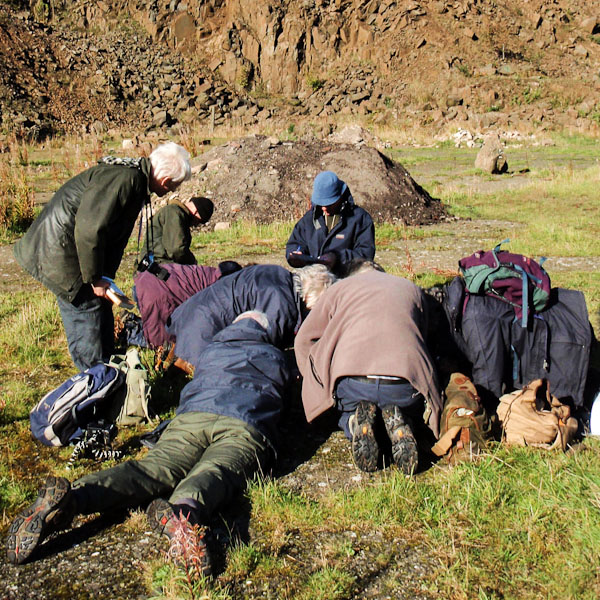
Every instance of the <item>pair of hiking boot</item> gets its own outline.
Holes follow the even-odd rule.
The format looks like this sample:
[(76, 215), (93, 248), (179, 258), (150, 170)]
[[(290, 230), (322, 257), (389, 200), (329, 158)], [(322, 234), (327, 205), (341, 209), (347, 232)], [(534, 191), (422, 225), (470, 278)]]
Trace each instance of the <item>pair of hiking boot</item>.
[[(69, 527), (76, 513), (76, 508), (69, 480), (62, 477), (49, 476), (39, 491), (37, 499), (29, 506), (19, 513), (10, 526), (7, 541), (7, 559), (9, 563), (18, 564), (25, 562), (46, 537), (55, 532)], [(211, 563), (205, 540), (206, 529), (197, 526), (189, 509), (174, 505), (162, 499), (156, 499), (148, 506), (147, 513), (148, 522), (156, 533), (165, 535), (170, 539), (169, 557), (178, 562), (183, 563), (186, 568), (190, 566), (203, 575), (209, 575), (211, 571)]]
[[(360, 470), (368, 472), (375, 471), (378, 467), (380, 455), (380, 448), (376, 434), (377, 405), (361, 400), (355, 412), (350, 418), (349, 425), (352, 436), (352, 452), (355, 463)], [(386, 431), (390, 441), (393, 461), (402, 472), (409, 475), (415, 472), (418, 464), (418, 447), (410, 420), (396, 405), (388, 405), (382, 408), (381, 412)]]

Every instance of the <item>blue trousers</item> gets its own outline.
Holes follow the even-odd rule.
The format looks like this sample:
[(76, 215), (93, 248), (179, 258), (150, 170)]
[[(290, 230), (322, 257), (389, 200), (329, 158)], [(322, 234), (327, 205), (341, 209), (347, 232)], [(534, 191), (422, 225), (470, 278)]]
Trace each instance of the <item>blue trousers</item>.
[(114, 350), (114, 321), (111, 302), (94, 294), (90, 284), (84, 284), (73, 301), (69, 302), (61, 298), (57, 297), (58, 304), (66, 335), (70, 354), (76, 367), (81, 371), (101, 362), (108, 362)]
[(376, 404), (380, 408), (389, 405), (395, 405), (412, 414), (417, 413), (423, 406), (423, 397), (407, 380), (396, 381), (392, 384), (387, 383), (387, 380), (373, 379), (371, 384), (351, 377), (343, 377), (337, 383), (335, 394), (337, 408), (340, 413), (338, 424), (348, 439), (353, 439), (348, 424), (350, 417), (356, 410), (361, 400)]

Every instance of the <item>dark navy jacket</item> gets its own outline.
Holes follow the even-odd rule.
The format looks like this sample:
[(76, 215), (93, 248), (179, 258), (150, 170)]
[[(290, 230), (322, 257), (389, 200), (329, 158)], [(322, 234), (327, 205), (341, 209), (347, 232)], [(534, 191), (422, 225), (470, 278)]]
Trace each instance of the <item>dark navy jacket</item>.
[(316, 258), (328, 252), (336, 252), (339, 261), (343, 264), (355, 258), (365, 258), (373, 261), (375, 254), (375, 231), (372, 219), (368, 212), (355, 205), (351, 195), (340, 213), (341, 219), (331, 231), (327, 232), (321, 206), (313, 206), (296, 224), (286, 246), (286, 256), (288, 260), (291, 253), (298, 250), (305, 254)]
[(301, 322), (300, 299), (294, 288), (293, 274), (285, 268), (274, 265), (255, 265), (241, 270), (219, 280), (207, 288), (194, 295), (176, 309), (167, 322), (167, 332), (176, 338), (175, 355), (198, 367), (200, 354), (212, 340), (214, 335), (232, 323), (236, 316), (248, 310), (257, 310), (266, 313), (273, 330), (272, 337), (274, 345), (284, 347), (293, 343), (293, 336)]
[(282, 408), (284, 391), (289, 382), (290, 373), (286, 358), (283, 352), (271, 344), (271, 334), (251, 318), (245, 318), (217, 333), (200, 356), (193, 380), (183, 388), (177, 414), (189, 412), (205, 412), (232, 417), (245, 422), (262, 434), (274, 449), (277, 438), (277, 428)]
[(511, 305), (495, 298), (487, 296), (470, 295), (465, 305), (464, 285), (458, 276), (447, 286), (444, 307), (449, 318), (454, 339), (472, 365), (472, 379), (476, 385), (497, 398), (503, 394), (520, 388), (538, 378), (548, 379), (551, 393), (560, 399), (571, 398), (575, 407), (580, 407), (584, 400), (583, 395), (587, 376), (592, 335), (584, 296), (580, 291), (557, 288), (553, 288), (548, 308), (532, 317), (528, 328), (522, 328)]

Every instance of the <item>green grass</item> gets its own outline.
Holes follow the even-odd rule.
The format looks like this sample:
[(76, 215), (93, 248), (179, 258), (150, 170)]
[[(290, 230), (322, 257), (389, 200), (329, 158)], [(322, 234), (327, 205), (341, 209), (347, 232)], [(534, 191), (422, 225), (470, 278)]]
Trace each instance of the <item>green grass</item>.
[[(240, 548), (236, 548), (235, 571), (245, 578), (270, 561), (280, 541), (290, 532), (308, 539), (325, 528), (332, 534), (352, 530), (382, 532), (385, 539), (392, 539), (401, 531), (411, 539), (427, 546), (439, 561), (440, 567), (428, 577), (430, 589), (440, 591), (443, 598), (596, 598), (600, 590), (600, 575), (593, 567), (600, 560), (600, 470), (600, 440), (587, 439), (575, 452), (567, 454), (524, 448), (510, 449), (497, 445), (477, 463), (465, 463), (452, 468), (436, 467), (412, 480), (394, 471), (382, 473), (378, 480), (349, 492), (329, 494), (318, 503), (287, 490), (278, 482), (256, 483), (250, 490), (254, 521), (270, 554), (247, 548), (246, 561), (239, 560)], [(335, 598), (337, 592), (349, 594), (354, 580), (344, 569), (345, 562), (357, 552), (351, 544), (351, 552), (329, 553), (326, 567), (296, 585), (296, 597), (318, 597)], [(320, 596), (320, 582), (330, 579), (327, 596)]]
[(498, 219), (527, 225), (526, 229), (511, 246), (512, 251), (528, 255), (567, 256), (586, 256), (595, 257), (600, 255), (600, 203), (597, 192), (600, 181), (600, 167), (593, 167), (577, 172), (569, 170), (556, 176), (549, 182), (539, 180), (509, 193), (471, 194), (458, 194), (451, 191), (440, 196), (455, 216), (485, 219)]
[(278, 223), (266, 225), (259, 225), (254, 223), (240, 222), (234, 222), (229, 229), (216, 232), (212, 232), (195, 236), (192, 246), (192, 250), (197, 257), (199, 264), (213, 264), (217, 261), (237, 258), (243, 256), (252, 261), (253, 256), (266, 255), (276, 252), (282, 252), (293, 227), (293, 223)]
[[(410, 595), (454, 599), (596, 599), (600, 592), (600, 440), (588, 439), (568, 454), (493, 446), (480, 462), (448, 468), (437, 466), (411, 480), (389, 469), (339, 491), (320, 492), (290, 487), (283, 481), (260, 479), (250, 485), (251, 536), (248, 542), (235, 541), (227, 551), (225, 571), (214, 581), (186, 578), (183, 571), (159, 559), (144, 568), (152, 598), (205, 598), (215, 600), (246, 597), (352, 599), (372, 580), (384, 596)], [(597, 154), (597, 141), (576, 137), (554, 137), (555, 146), (518, 148), (510, 168), (532, 166), (529, 185), (501, 192), (474, 193), (457, 186), (432, 184), (429, 192), (443, 200), (454, 215), (491, 221), (487, 229), (472, 232), (473, 252), (510, 237), (509, 250), (535, 256), (591, 258), (600, 256), (599, 166), (579, 170), (572, 166)], [(0, 412), (0, 510), (4, 530), (18, 509), (32, 499), (44, 473), (67, 474), (64, 469), (71, 449), (48, 449), (30, 440), (28, 411), (47, 392), (73, 373), (55, 298), (35, 285), (29, 293), (3, 294), (0, 299), (0, 397), (7, 405)], [(194, 234), (193, 249), (200, 264), (216, 265), (220, 260), (233, 259), (245, 263), (266, 255), (281, 259), (293, 222), (262, 226), (235, 221), (227, 231)], [(399, 250), (400, 260), (391, 265), (380, 259), (390, 273), (407, 277), (424, 287), (445, 282), (452, 273), (422, 269), (412, 262), (407, 243), (422, 240), (430, 250), (442, 250), (455, 242), (451, 228), (439, 226), (424, 228), (400, 227), (385, 224), (375, 229), (378, 251)], [(441, 148), (409, 148), (389, 151), (402, 164), (439, 171), (438, 182), (467, 175), (477, 177), (472, 166), (477, 149), (458, 149), (443, 143)], [(28, 170), (34, 188), (51, 183), (53, 188), (94, 154), (94, 149), (77, 149), (70, 158), (60, 153), (49, 162), (46, 152), (32, 146), (13, 149), (14, 168)], [(553, 285), (583, 290), (596, 331), (600, 330), (600, 272), (580, 270), (549, 270)], [(151, 372), (156, 407), (163, 418), (171, 416), (186, 377), (168, 377)], [(414, 578), (415, 590), (408, 591), (402, 575), (406, 555), (414, 550), (431, 560)], [(118, 443), (133, 443), (144, 428), (120, 431)], [(123, 267), (116, 280), (125, 291), (131, 291), (131, 272)], [(73, 478), (100, 467), (87, 461), (67, 475)], [(537, 170), (532, 165), (543, 156), (556, 162)], [(152, 353), (143, 353), (143, 360), (150, 366)], [(127, 251), (135, 253), (136, 243), (132, 238)]]

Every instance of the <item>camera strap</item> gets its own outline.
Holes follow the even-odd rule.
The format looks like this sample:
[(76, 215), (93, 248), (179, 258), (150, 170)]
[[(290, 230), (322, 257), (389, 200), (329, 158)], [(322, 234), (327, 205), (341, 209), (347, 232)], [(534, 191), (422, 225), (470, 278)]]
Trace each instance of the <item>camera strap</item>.
[(151, 201), (146, 201), (140, 214), (137, 241), (137, 248), (135, 266), (136, 269), (139, 262), (140, 247), (142, 231), (142, 224), (145, 217), (146, 222), (146, 231), (145, 238), (146, 252), (149, 256), (151, 248), (154, 248), (153, 229), (150, 225), (151, 213)]

